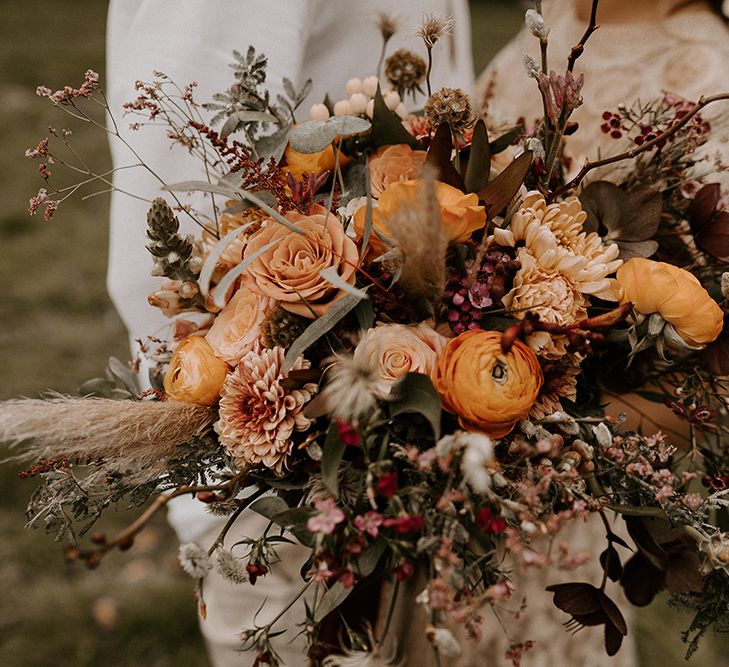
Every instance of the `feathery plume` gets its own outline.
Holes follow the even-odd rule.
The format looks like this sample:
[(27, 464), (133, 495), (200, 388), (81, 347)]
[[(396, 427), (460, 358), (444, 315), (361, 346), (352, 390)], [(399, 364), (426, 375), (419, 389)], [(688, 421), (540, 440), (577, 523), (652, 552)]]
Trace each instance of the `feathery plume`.
[(144, 479), (155, 479), (165, 468), (166, 461), (177, 455), (177, 447), (188, 442), (211, 426), (215, 413), (208, 407), (174, 401), (163, 402), (114, 400), (97, 398), (76, 398), (58, 395), (42, 399), (19, 399), (0, 403), (0, 442), (22, 447), (24, 451), (15, 458), (21, 460), (66, 458), (82, 461), (102, 459), (110, 466), (119, 470), (135, 469)]
[(401, 206), (388, 225), (392, 237), (400, 254), (400, 274), (399, 283), (405, 291), (417, 299), (422, 299), (432, 309), (444, 292), (446, 281), (446, 254), (448, 243), (448, 238), (441, 224), (440, 211), (436, 194), (434, 169), (426, 164), (422, 170), (418, 194), (412, 205)]
[(450, 16), (443, 16), (436, 13), (425, 13), (421, 24), (417, 27), (415, 34), (423, 40), (427, 48), (432, 49), (437, 42), (443, 37), (451, 33), (455, 25), (454, 19)]

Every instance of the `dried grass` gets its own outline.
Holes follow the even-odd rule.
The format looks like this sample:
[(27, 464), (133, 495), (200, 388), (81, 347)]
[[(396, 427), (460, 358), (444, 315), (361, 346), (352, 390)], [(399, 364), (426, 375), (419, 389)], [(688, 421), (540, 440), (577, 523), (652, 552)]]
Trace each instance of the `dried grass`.
[(82, 462), (101, 459), (109, 466), (120, 470), (149, 471), (152, 475), (164, 469), (165, 462), (177, 454), (177, 447), (187, 442), (210, 426), (215, 416), (215, 412), (208, 407), (174, 401), (156, 402), (148, 401), (121, 401), (98, 398), (77, 398), (55, 395), (42, 399), (17, 399), (0, 403), (0, 441), (23, 450), (14, 458), (21, 460), (55, 459), (64, 458)]

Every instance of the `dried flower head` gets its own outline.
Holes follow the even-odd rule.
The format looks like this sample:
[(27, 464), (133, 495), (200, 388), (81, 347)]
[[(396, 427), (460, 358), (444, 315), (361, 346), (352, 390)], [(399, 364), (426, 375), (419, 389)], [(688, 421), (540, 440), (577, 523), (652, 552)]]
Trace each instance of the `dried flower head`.
[(546, 25), (542, 14), (534, 9), (527, 9), (525, 17), (525, 22), (528, 29), (533, 35), (542, 41), (546, 41), (549, 34), (549, 29)]
[(424, 81), (427, 67), (425, 61), (416, 53), (408, 49), (401, 48), (390, 55), (385, 61), (385, 75), (392, 86), (402, 96), (407, 92), (414, 94), (415, 91), (422, 92), (419, 85)]
[(178, 556), (182, 569), (189, 575), (194, 578), (202, 578), (206, 576), (212, 568), (212, 564), (206, 550), (193, 542), (180, 545)]
[(384, 11), (380, 11), (377, 16), (376, 26), (380, 32), (383, 41), (387, 42), (398, 30), (398, 21), (397, 17)]
[(454, 129), (462, 129), (471, 123), (473, 116), (469, 97), (461, 88), (441, 88), (429, 97), (424, 108), (424, 113), (433, 128), (443, 124), (448, 124)]
[(376, 383), (377, 379), (373, 370), (370, 366), (357, 361), (350, 355), (343, 355), (328, 359), (329, 367), (326, 374), (326, 382), (318, 397), (306, 409), (306, 415), (310, 417), (317, 417), (327, 414), (336, 419), (340, 419), (349, 422), (356, 422), (372, 413), (377, 404), (376, 393)]
[(421, 38), (428, 49), (432, 49), (437, 42), (443, 37), (452, 33), (455, 23), (453, 17), (440, 15), (436, 13), (425, 13), (420, 26), (416, 29), (415, 34)]

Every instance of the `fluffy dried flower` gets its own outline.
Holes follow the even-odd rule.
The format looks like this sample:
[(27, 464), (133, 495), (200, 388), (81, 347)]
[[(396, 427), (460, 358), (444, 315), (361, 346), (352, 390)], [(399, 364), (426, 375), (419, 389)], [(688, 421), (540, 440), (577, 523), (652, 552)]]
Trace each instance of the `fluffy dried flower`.
[(376, 393), (376, 378), (371, 368), (355, 360), (353, 356), (344, 355), (333, 357), (328, 360), (330, 364), (325, 377), (325, 384), (319, 395), (306, 410), (307, 416), (316, 417), (327, 414), (336, 419), (340, 419), (349, 422), (354, 422), (368, 415), (375, 409), (377, 404)]
[(541, 41), (546, 41), (549, 34), (549, 28), (546, 26), (543, 15), (534, 9), (530, 9), (526, 11), (525, 20), (526, 26), (531, 33)]
[(223, 578), (232, 583), (237, 584), (248, 582), (248, 573), (242, 559), (237, 558), (228, 550), (220, 546), (215, 550), (215, 563), (216, 569)]
[(386, 42), (398, 31), (398, 22), (397, 17), (384, 11), (378, 12), (376, 25), (381, 34), (384, 41)]
[(416, 29), (416, 35), (422, 38), (427, 48), (431, 50), (439, 40), (446, 35), (451, 34), (455, 24), (454, 19), (450, 16), (444, 16), (434, 13), (428, 13), (424, 15), (421, 25)]
[(203, 578), (209, 573), (212, 568), (212, 564), (206, 550), (194, 543), (188, 543), (180, 545), (178, 555), (179, 561), (183, 570), (189, 575), (194, 578)]
[[(221, 392), (219, 418), (214, 427), (220, 438), (221, 442), (241, 466), (262, 464), (282, 475), (293, 447), (292, 433), (307, 430), (312, 422), (303, 414), (303, 407), (317, 391), (317, 385), (309, 382), (299, 389), (286, 389), (282, 386), (285, 352), (282, 348), (262, 349), (257, 342), (251, 350), (245, 354), (234, 371), (229, 374)], [(311, 364), (302, 357), (298, 358), (291, 370), (307, 369)]]
[(461, 646), (455, 638), (452, 632), (446, 628), (442, 628), (431, 626), (426, 627), (426, 636), (430, 642), (444, 657), (453, 658), (460, 656), (462, 652)]
[(402, 48), (396, 51), (385, 60), (385, 75), (392, 87), (396, 89), (401, 96), (408, 92), (414, 93), (420, 90), (419, 86), (423, 81), (425, 77), (427, 68), (425, 61), (416, 53), (408, 49)]
[(729, 272), (724, 272), (721, 276), (721, 293), (723, 297), (729, 299)]

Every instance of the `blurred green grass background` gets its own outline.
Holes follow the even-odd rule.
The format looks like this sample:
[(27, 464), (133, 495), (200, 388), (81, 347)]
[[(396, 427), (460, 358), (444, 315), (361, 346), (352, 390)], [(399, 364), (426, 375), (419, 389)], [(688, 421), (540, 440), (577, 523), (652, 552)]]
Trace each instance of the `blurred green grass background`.
[[(2, 122), (0, 129), (0, 188), (4, 205), (0, 212), (0, 399), (35, 395), (49, 388), (73, 393), (82, 381), (101, 373), (109, 356), (128, 357), (126, 334), (105, 292), (108, 196), (70, 200), (50, 224), (27, 216), (27, 200), (42, 184), (31, 161), (23, 159), (24, 150), (35, 145), (49, 124), (72, 129), (76, 148), (98, 169), (108, 168), (109, 158), (104, 136), (80, 123), (71, 123), (34, 95), (36, 85), (45, 84), (54, 89), (66, 84), (79, 85), (87, 67), (103, 73), (106, 2), (99, 0), (2, 0), (0, 26), (0, 79)], [(199, 667), (209, 664), (198, 628), (190, 580), (180, 573), (176, 560), (176, 541), (163, 519), (156, 521), (127, 554), (113, 554), (93, 573), (76, 564), (64, 564), (60, 545), (49, 540), (41, 530), (24, 530), (24, 507), (34, 482), (17, 479), (17, 468), (5, 464), (0, 467), (0, 623), (0, 666), (5, 667)], [(637, 628), (643, 667), (685, 665), (679, 632), (690, 620), (673, 612), (661, 600), (639, 616)], [(474, 58), (477, 73), (520, 26), (523, 8), (517, 0), (472, 0)], [(691, 664), (703, 667), (726, 665), (729, 652), (720, 650), (719, 640), (711, 640)], [(107, 517), (103, 526), (110, 530), (126, 525), (129, 516), (123, 512)]]

